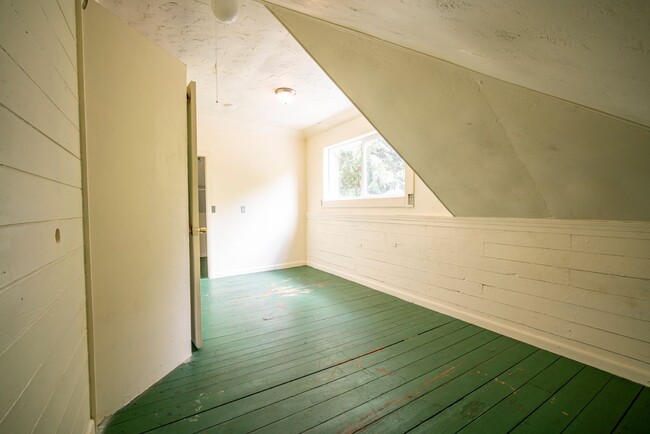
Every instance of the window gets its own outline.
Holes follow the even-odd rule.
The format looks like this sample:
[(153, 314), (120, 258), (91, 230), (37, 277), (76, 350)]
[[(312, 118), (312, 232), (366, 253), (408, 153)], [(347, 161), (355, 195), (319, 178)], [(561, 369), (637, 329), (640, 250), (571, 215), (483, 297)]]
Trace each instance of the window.
[(377, 132), (349, 142), (324, 148), (324, 206), (408, 206), (408, 194), (412, 193), (412, 172), (401, 158), (387, 142)]

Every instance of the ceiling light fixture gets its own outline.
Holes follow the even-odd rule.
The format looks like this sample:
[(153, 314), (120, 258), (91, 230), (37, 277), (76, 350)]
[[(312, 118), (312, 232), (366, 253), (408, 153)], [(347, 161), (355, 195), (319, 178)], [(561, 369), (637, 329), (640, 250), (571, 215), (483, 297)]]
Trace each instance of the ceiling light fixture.
[(227, 24), (233, 23), (237, 19), (239, 12), (239, 0), (211, 0), (211, 8), (216, 18), (220, 21)]
[(290, 88), (284, 87), (283, 87), (275, 89), (275, 93), (280, 103), (284, 104), (288, 104), (292, 102), (296, 94), (296, 91)]

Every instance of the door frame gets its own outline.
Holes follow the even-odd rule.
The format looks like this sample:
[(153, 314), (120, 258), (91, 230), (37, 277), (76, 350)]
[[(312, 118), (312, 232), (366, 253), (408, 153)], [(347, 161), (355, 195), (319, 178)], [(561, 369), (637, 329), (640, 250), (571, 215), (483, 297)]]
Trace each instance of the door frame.
[(198, 350), (203, 345), (202, 333), (200, 277), (200, 250), (198, 198), (198, 166), (197, 143), (196, 92), (196, 84), (193, 80), (187, 86), (187, 116), (188, 194), (189, 238), (189, 244), (188, 248), (190, 267), (190, 301), (191, 323), (191, 338), (194, 345)]
[[(211, 207), (209, 198), (211, 189), (208, 175), (209, 171), (209, 161), (210, 159), (208, 153), (204, 150), (197, 150), (197, 158), (204, 158), (205, 182), (205, 191), (206, 211), (206, 215), (205, 228), (207, 229), (206, 240), (206, 250), (209, 264), (209, 260), (211, 252), (209, 239), (210, 233), (210, 223)], [(210, 276), (210, 268), (208, 263), (208, 279)]]

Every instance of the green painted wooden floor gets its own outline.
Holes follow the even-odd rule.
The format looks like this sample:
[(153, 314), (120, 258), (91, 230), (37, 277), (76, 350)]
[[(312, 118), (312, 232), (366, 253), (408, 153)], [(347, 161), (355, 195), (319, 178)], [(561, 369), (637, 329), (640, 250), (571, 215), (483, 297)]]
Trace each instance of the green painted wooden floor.
[(650, 390), (604, 372), (486, 330), (406, 302), (309, 267), (203, 281), (204, 348), (116, 414), (106, 428), (106, 433), (135, 433), (256, 432), (273, 433), (432, 432), (486, 433), (491, 432), (650, 432)]

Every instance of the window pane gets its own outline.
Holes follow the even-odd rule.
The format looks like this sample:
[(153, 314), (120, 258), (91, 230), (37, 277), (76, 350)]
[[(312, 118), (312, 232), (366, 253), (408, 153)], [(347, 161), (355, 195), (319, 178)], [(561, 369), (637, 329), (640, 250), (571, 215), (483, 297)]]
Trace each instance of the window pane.
[(334, 162), (335, 173), (332, 180), (336, 181), (336, 188), (331, 190), (340, 198), (361, 197), (362, 173), (362, 164), (361, 143), (354, 143), (344, 146), (335, 148), (330, 151), (330, 162)]
[(404, 162), (396, 152), (381, 138), (377, 138), (365, 143), (366, 155), (366, 193), (370, 196), (403, 196), (405, 193), (405, 167)]

